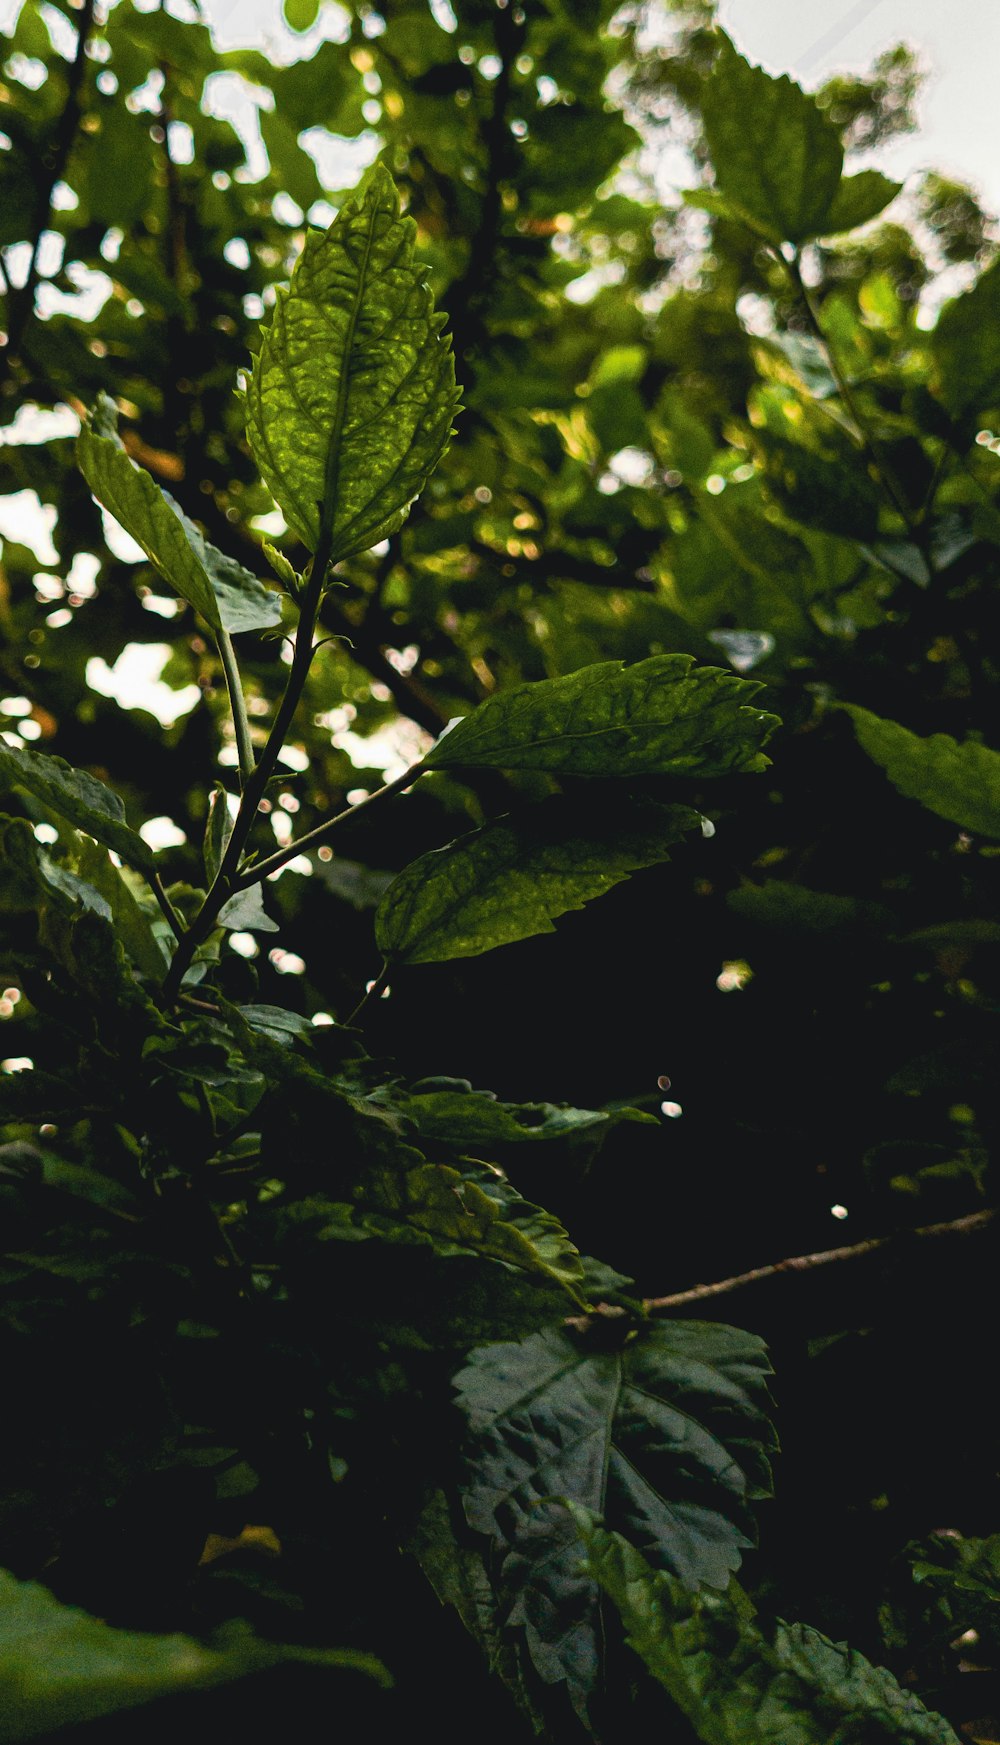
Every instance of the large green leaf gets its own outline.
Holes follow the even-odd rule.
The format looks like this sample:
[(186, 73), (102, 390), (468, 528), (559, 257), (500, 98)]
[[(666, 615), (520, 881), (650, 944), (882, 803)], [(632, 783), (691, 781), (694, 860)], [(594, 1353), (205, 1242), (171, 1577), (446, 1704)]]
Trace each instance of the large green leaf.
[(946, 304), (930, 337), (930, 343), (935, 367), (936, 391), (950, 411), (960, 416), (1000, 404), (1000, 257), (981, 274), (973, 288)]
[(766, 768), (769, 761), (759, 749), (779, 723), (778, 718), (752, 706), (762, 684), (694, 662), (690, 655), (662, 653), (625, 668), (620, 661), (601, 662), (561, 678), (518, 685), (491, 698), (448, 728), (424, 760), (426, 768), (489, 767), (545, 770), (563, 774), (593, 776), (687, 775), (700, 778)]
[(926, 1709), (914, 1694), (901, 1688), (891, 1674), (844, 1645), (835, 1644), (809, 1627), (780, 1623), (770, 1637), (748, 1620), (748, 1607), (720, 1594), (695, 1594), (670, 1575), (653, 1569), (639, 1551), (618, 1533), (600, 1528), (584, 1510), (572, 1509), (573, 1518), (586, 1547), (588, 1569), (620, 1613), (629, 1644), (670, 1695), (705, 1745), (959, 1745), (955, 1734), (943, 1717)]
[(919, 802), (939, 816), (976, 833), (1000, 839), (1000, 753), (971, 739), (960, 744), (944, 733), (922, 738), (899, 725), (858, 706), (844, 705), (854, 724), (860, 746), (883, 770), (900, 793)]
[(128, 864), (147, 874), (156, 869), (153, 850), (126, 824), (124, 806), (119, 796), (102, 782), (51, 754), (11, 749), (0, 743), (0, 780), (10, 787), (21, 786), (42, 804), (118, 854)]
[(281, 597), (269, 590), (244, 567), (215, 548), (146, 471), (133, 464), (117, 434), (117, 408), (108, 395), (99, 394), (90, 422), (79, 433), (76, 450), (79, 467), (95, 496), (145, 552), (165, 581), (215, 629), (234, 633), (273, 626), (281, 620)]
[(328, 233), (309, 232), (287, 291), (280, 291), (270, 320), (265, 326), (246, 392), (247, 434), (258, 468), (291, 526), (313, 550), (318, 543), (323, 505), (332, 516), (331, 563), (373, 545), (396, 529), (446, 449), (458, 403), (450, 341), (442, 332), (445, 316), (435, 314), (423, 269), (413, 263), (414, 221), (400, 215), (398, 194), (387, 169), (377, 164), (345, 201)]
[(719, 190), (745, 217), (774, 242), (800, 243), (829, 230), (828, 216), (842, 176), (843, 150), (839, 135), (815, 100), (785, 75), (775, 79), (740, 56), (729, 39), (722, 33), (716, 59), (702, 96), (702, 111), (710, 154)]
[(300, 1648), (265, 1642), (239, 1630), (212, 1647), (184, 1635), (156, 1635), (113, 1628), (80, 1610), (62, 1604), (41, 1584), (21, 1582), (0, 1570), (0, 1745), (9, 1745), (55, 1729), (138, 1706), (161, 1697), (207, 1689), (285, 1662), (304, 1662), (359, 1671), (388, 1684), (384, 1667), (370, 1656), (353, 1651)]
[(558, 797), (524, 814), (499, 819), (412, 863), (394, 880), (380, 902), (375, 921), (376, 942), (387, 962), (434, 962), (475, 955), (541, 933), (554, 931), (553, 918), (579, 908), (637, 870), (667, 858), (667, 847), (701, 821), (689, 808), (651, 806), (624, 814), (618, 807), (603, 816)]
[(553, 1496), (570, 1497), (635, 1537), (652, 1561), (690, 1587), (724, 1587), (755, 1534), (750, 1501), (769, 1493), (773, 1434), (767, 1414), (767, 1354), (757, 1337), (722, 1325), (693, 1322), (632, 1327), (623, 1319), (596, 1319), (582, 1332), (552, 1328), (521, 1341), (476, 1349), (455, 1383), (472, 1432), (465, 1502), (468, 1524), (496, 1541), (501, 1556), (500, 1597), (508, 1625), (523, 1627), (533, 1663), (546, 1683), (565, 1679), (575, 1706), (584, 1713), (600, 1672), (600, 1602), (596, 1586), (581, 1568), (577, 1533), (568, 1515), (547, 1503)]

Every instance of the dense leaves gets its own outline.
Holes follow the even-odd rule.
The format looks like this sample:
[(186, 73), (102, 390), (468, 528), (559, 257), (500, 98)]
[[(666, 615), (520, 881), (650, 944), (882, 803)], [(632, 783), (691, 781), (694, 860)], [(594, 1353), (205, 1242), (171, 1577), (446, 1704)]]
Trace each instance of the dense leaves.
[(942, 1716), (931, 1713), (884, 1670), (872, 1666), (864, 1657), (804, 1626), (779, 1623), (770, 1639), (749, 1620), (747, 1602), (710, 1594), (694, 1595), (672, 1576), (656, 1572), (623, 1535), (600, 1528), (581, 1510), (572, 1515), (586, 1543), (588, 1568), (618, 1608), (631, 1646), (691, 1722), (697, 1738), (709, 1745), (864, 1745), (894, 1741), (907, 1745), (956, 1745), (957, 1736)]
[[(995, 918), (998, 516), (995, 226), (973, 190), (936, 174), (892, 182), (871, 154), (913, 125), (921, 71), (906, 47), (807, 93), (740, 56), (707, 0), (633, 9), (594, 4), (289, 4), (277, 52), (224, 48), (191, 8), (28, 4), (12, 19), (3, 68), (0, 667), (0, 1192), (4, 1429), (0, 1564), (44, 1586), (92, 1647), (187, 1642), (198, 1657), (267, 1642), (380, 1655), (396, 1691), (352, 1679), (354, 1731), (493, 1741), (660, 1738), (933, 1739), (997, 1734), (995, 1341), (998, 929)], [(270, 1677), (183, 1699), (196, 1730), (274, 1741), (306, 1707), (343, 1722), (322, 1666), (295, 1662)], [(783, 1452), (742, 1597), (729, 1575), (749, 1541), (770, 1444), (762, 1336), (773, 1351)], [(561, 1495), (577, 1498), (642, 1548), (606, 1541), (591, 1569)], [(656, 148), (688, 151), (689, 204), (664, 203)], [(51, 1724), (45, 1657), (36, 1655), (22, 1735)], [(752, 1334), (664, 1318), (708, 1309)], [(749, 1622), (753, 1603), (821, 1630)], [(101, 1741), (136, 1729), (109, 1711)]]

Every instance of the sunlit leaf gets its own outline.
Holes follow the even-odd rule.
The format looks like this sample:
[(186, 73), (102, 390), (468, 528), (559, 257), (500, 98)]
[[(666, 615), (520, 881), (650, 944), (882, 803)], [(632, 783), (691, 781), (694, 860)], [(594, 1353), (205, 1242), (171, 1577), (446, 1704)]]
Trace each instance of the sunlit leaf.
[(701, 778), (766, 768), (769, 761), (760, 750), (779, 720), (752, 705), (762, 686), (712, 667), (697, 665), (689, 655), (664, 653), (625, 667), (618, 661), (595, 664), (564, 677), (518, 685), (487, 700), (470, 715), (455, 721), (424, 759), (427, 768), (501, 767), (593, 776), (683, 775)]
[(332, 517), (331, 563), (373, 545), (397, 528), (446, 448), (458, 403), (450, 343), (442, 331), (445, 318), (435, 313), (423, 269), (413, 263), (414, 220), (400, 216), (398, 195), (389, 173), (378, 164), (344, 202), (329, 232), (309, 232), (287, 292), (281, 292), (265, 328), (246, 392), (247, 434), (258, 468), (290, 525), (313, 550), (318, 544), (323, 504)]
[(235, 560), (215, 548), (150, 474), (132, 463), (117, 434), (117, 409), (109, 396), (99, 394), (90, 423), (83, 426), (77, 440), (77, 463), (95, 496), (139, 545), (167, 583), (200, 614), (211, 627), (233, 633), (270, 627), (281, 620), (281, 599)]

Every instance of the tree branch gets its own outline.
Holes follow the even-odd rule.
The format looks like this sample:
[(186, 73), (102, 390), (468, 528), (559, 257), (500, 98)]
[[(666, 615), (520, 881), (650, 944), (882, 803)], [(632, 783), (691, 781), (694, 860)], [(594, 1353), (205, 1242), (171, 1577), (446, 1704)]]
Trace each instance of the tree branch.
[(998, 1217), (997, 1209), (988, 1209), (948, 1222), (932, 1224), (884, 1237), (872, 1238), (856, 1244), (784, 1259), (720, 1281), (695, 1286), (687, 1290), (669, 1295), (645, 1299), (644, 1306), (650, 1314), (664, 1314), (701, 1305), (721, 1297), (734, 1295), (781, 1274), (800, 1274), (840, 1263), (864, 1259), (871, 1255), (891, 1249), (899, 1250), (915, 1241), (965, 1236), (985, 1231)]
[(63, 176), (82, 116), (82, 94), (87, 62), (86, 50), (94, 24), (95, 0), (83, 0), (77, 24), (77, 46), (67, 77), (67, 98), (55, 128), (51, 145), (40, 155), (29, 265), (24, 285), (18, 289), (10, 288), (8, 296), (7, 343), (0, 360), (0, 386), (8, 378), (20, 356), (21, 347), (34, 313), (35, 293), (39, 278), (39, 257), (43, 234), (50, 226), (54, 188)]

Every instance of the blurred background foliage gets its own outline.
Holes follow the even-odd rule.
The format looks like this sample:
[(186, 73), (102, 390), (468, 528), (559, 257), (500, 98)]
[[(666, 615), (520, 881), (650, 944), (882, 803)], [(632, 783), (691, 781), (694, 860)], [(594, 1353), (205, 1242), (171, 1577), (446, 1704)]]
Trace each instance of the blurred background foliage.
[[(9, 743), (38, 745), (106, 777), (153, 827), (166, 881), (197, 883), (208, 769), (234, 788), (236, 759), (215, 652), (95, 505), (74, 466), (72, 434), (100, 388), (118, 400), (126, 445), (223, 549), (267, 575), (261, 537), (303, 563), (249, 460), (237, 387), (257, 330), (311, 223), (325, 224), (363, 166), (382, 152), (418, 225), (418, 246), (452, 330), (466, 406), (450, 453), (397, 536), (341, 566), (298, 727), (269, 805), (277, 844), (401, 770), (453, 716), (511, 683), (676, 649), (766, 680), (762, 702), (783, 717), (770, 771), (746, 792), (723, 780), (701, 797), (717, 836), (611, 895), (596, 915), (566, 917), (554, 938), (403, 975), (370, 1016), (370, 1041), (412, 1076), (446, 1070), (511, 1096), (668, 1103), (661, 1126), (618, 1128), (596, 1162), (555, 1175), (546, 1160), (521, 1185), (565, 1217), (577, 1238), (659, 1294), (781, 1256), (981, 1211), (995, 1200), (998, 848), (900, 797), (860, 750), (839, 701), (861, 705), (914, 730), (997, 739), (1000, 444), (995, 224), (969, 188), (928, 173), (863, 230), (806, 245), (801, 271), (713, 201), (662, 208), (651, 169), (665, 140), (689, 153), (692, 189), (713, 185), (700, 104), (714, 53), (714, 5), (564, 0), (399, 0), (321, 8), (324, 38), (281, 67), (251, 49), (219, 53), (196, 6), (27, 0), (4, 46), (0, 200), (7, 343), (0, 355), (4, 544), (0, 582), (0, 725)], [(996, 1439), (985, 1408), (996, 1381), (995, 1303), (982, 1271), (948, 1248), (915, 1280), (846, 1295), (833, 1276), (797, 1311), (793, 1286), (759, 1310), (776, 1355), (785, 1450), (760, 1579), (777, 1604), (907, 1669), (916, 1650), (899, 1622), (898, 1560), (940, 1528), (988, 1536), (1000, 1520)], [(458, 784), (442, 774), (274, 883), (281, 942), (270, 952), (240, 935), (228, 969), (234, 994), (343, 1017), (377, 968), (368, 919), (388, 871), (538, 786), (531, 777)], [(852, 166), (914, 121), (918, 65), (904, 47), (818, 93)], [(17, 985), (1, 1001), (3, 1055), (53, 1066), (45, 1017)], [(265, 723), (285, 673), (280, 633), (239, 639), (253, 722)], [(950, 364), (933, 338), (939, 308), (978, 279), (981, 308)], [(958, 1665), (942, 1640), (940, 1579), (922, 1564), (928, 1665), (945, 1690)], [(310, 30), (317, 7), (288, 0), (289, 25)]]

